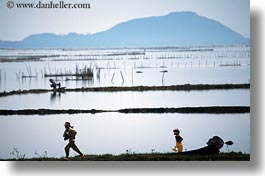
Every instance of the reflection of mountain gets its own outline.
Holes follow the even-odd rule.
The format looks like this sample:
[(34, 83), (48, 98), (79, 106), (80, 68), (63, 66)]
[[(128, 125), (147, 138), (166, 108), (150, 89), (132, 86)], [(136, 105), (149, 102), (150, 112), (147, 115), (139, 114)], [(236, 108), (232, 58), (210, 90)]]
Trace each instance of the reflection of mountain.
[(180, 46), (198, 46), (221, 45), (249, 45), (250, 40), (244, 37), (218, 22), (217, 21), (200, 16), (192, 12), (175, 12), (164, 16), (143, 18), (131, 20), (117, 25), (108, 30), (91, 35), (80, 35), (75, 33), (71, 33), (67, 35), (43, 34), (32, 35), (21, 41), (16, 42), (0, 41), (0, 47), (27, 47), (31, 48), (52, 47), (72, 47), (76, 48), (81, 47), (135, 47)]

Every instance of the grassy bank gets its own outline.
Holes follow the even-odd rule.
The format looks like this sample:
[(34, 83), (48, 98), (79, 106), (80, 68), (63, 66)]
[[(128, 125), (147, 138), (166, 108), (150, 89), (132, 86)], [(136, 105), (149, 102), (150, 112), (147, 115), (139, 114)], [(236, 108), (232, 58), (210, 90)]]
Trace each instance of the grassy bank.
[[(188, 84), (183, 85), (160, 86), (142, 86), (122, 87), (99, 87), (83, 88), (85, 87), (80, 88), (76, 88), (70, 89), (67, 88), (62, 90), (58, 90), (58, 92), (107, 92), (128, 91), (190, 91), (197, 90), (195, 91), (204, 90), (217, 90), (238, 89), (250, 89), (250, 84), (194, 84), (196, 85)], [(29, 90), (14, 90), (9, 92), (3, 91), (5, 92), (0, 92), (0, 97), (2, 97), (14, 95), (33, 94), (37, 94), (50, 92), (54, 92), (54, 90), (50, 89), (31, 89)]]
[(63, 114), (80, 114), (89, 113), (93, 114), (107, 112), (111, 112), (126, 113), (124, 114), (131, 113), (197, 113), (202, 114), (200, 113), (206, 114), (204, 113), (211, 114), (218, 114), (231, 113), (229, 114), (238, 113), (249, 113), (250, 111), (250, 107), (248, 106), (212, 106), (208, 107), (191, 107), (169, 108), (133, 108), (129, 109), (111, 110), (99, 110), (93, 109), (89, 110), (81, 109), (28, 109), (14, 110), (0, 109), (0, 115), (42, 115)]
[[(208, 155), (189, 155), (173, 153), (160, 153), (138, 154), (129, 154), (113, 155), (109, 154), (99, 155), (87, 155), (83, 158), (75, 157), (70, 158), (70, 161), (250, 161), (250, 154), (245, 154), (232, 152), (230, 153), (223, 153)], [(46, 157), (44, 158), (34, 158), (22, 159), (24, 158), (16, 159), (8, 159), (5, 161), (64, 161), (64, 159), (62, 158), (54, 158)]]

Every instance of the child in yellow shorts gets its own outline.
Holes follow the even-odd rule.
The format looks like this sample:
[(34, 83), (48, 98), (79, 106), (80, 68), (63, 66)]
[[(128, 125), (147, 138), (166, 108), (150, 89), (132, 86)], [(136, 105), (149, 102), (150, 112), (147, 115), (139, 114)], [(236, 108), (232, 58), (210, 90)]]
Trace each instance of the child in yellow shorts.
[(176, 147), (175, 145), (172, 149), (173, 151), (177, 151), (179, 153), (183, 151), (183, 146), (182, 142), (183, 138), (179, 135), (180, 132), (178, 128), (177, 128), (173, 130), (173, 132), (175, 136), (176, 142)]

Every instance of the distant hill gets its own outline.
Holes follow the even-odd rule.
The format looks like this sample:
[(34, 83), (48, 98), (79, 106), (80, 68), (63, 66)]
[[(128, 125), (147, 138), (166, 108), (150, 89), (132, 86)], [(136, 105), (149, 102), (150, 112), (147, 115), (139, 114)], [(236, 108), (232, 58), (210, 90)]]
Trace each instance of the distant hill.
[(176, 12), (163, 16), (152, 17), (136, 19), (121, 23), (108, 30), (90, 35), (91, 34), (83, 35), (74, 33), (70, 33), (66, 35), (57, 35), (49, 33), (31, 35), (23, 40), (15, 42), (5, 41), (0, 41), (0, 48), (65, 48), (108, 47), (155, 47), (178, 46), (200, 46), (223, 45), (249, 45), (250, 39), (246, 38), (222, 24), (214, 20), (200, 16), (192, 12)]

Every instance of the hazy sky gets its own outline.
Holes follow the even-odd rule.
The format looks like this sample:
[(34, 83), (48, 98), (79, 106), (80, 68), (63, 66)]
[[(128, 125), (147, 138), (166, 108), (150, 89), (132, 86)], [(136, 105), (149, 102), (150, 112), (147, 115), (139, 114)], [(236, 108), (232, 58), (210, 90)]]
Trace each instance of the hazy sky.
[[(0, 5), (0, 40), (21, 40), (32, 34), (45, 33), (66, 34), (70, 32), (83, 33), (81, 34), (94, 33), (109, 29), (116, 24), (132, 19), (153, 16), (158, 16), (165, 15), (171, 12), (180, 11), (192, 11), (198, 14), (218, 21), (235, 31), (246, 37), (250, 37), (250, 13), (249, 0), (64, 0), (64, 2), (77, 3), (77, 2), (90, 3), (91, 7), (90, 9), (19, 9), (15, 7), (11, 9), (7, 8), (7, 0), (1, 0)], [(38, 0), (12, 0), (14, 3), (23, 2), (29, 3), (34, 2), (38, 2)], [(50, 2), (50, 0), (40, 0), (44, 3)], [(56, 0), (52, 2), (58, 2), (63, 0)]]

